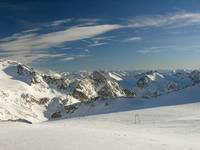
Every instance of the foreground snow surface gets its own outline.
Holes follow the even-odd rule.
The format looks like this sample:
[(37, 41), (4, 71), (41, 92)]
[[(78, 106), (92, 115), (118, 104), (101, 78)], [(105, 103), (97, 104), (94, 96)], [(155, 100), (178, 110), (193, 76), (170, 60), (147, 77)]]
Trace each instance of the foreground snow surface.
[[(125, 111), (110, 111), (112, 112), (97, 115), (93, 115), (82, 117), (76, 117), (69, 119), (45, 122), (38, 124), (29, 124), (17, 122), (0, 122), (0, 150), (59, 150), (114, 150), (200, 150), (200, 100), (199, 87), (194, 87), (176, 92), (147, 101), (137, 100), (137, 103), (131, 103), (130, 100), (120, 100), (115, 102), (120, 104), (122, 108), (133, 104), (137, 106)], [(113, 107), (120, 106), (115, 104)]]
[[(78, 150), (82, 149), (93, 150), (105, 150), (109, 149), (126, 150), (189, 150), (200, 150), (200, 145), (199, 141), (200, 137), (200, 112), (199, 114), (200, 102), (195, 104), (190, 104), (178, 106), (174, 106), (141, 110), (119, 113), (80, 118), (36, 124), (31, 125), (22, 123), (4, 122), (0, 123), (0, 149), (3, 150), (46, 150)], [(139, 114), (140, 123), (135, 124), (134, 113)]]

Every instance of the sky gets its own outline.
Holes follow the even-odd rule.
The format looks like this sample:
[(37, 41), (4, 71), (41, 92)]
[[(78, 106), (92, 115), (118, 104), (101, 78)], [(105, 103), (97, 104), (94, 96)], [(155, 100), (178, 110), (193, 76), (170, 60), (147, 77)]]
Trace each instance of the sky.
[(55, 1), (22, 0), (0, 0), (0, 58), (4, 59), (15, 60), (32, 66), (40, 70), (72, 71), (87, 70), (97, 70), (101, 69), (112, 70), (165, 69), (200, 69), (200, 1), (198, 0), (103, 0), (59, 0)]

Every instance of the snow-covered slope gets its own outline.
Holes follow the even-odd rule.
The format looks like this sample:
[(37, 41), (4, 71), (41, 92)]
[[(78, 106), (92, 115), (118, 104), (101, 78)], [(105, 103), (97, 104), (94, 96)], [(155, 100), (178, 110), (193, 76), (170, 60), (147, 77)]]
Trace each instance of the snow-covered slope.
[[(33, 122), (39, 122), (47, 120), (51, 116), (43, 116), (49, 106), (53, 101), (57, 104), (54, 106), (57, 107), (56, 105), (59, 105), (59, 98), (57, 100), (56, 97), (60, 97), (64, 96), (63, 94), (53, 89), (50, 89), (46, 83), (43, 80), (41, 75), (37, 73), (23, 65), (16, 62), (10, 61), (5, 61), (0, 63), (0, 120), (11, 120), (24, 119)], [(51, 108), (53, 113), (57, 108)]]

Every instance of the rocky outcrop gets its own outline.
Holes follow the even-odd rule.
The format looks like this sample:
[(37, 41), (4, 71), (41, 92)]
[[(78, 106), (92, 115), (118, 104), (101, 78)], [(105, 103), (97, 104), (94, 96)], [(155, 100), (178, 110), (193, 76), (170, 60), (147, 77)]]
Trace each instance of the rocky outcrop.
[(43, 75), (43, 78), (46, 83), (52, 87), (54, 87), (60, 90), (67, 90), (70, 83), (70, 82), (67, 78), (61, 77), (55, 77), (48, 75)]
[(117, 97), (124, 96), (125, 94), (123, 90), (121, 89), (119, 85), (114, 79), (110, 78), (109, 74), (105, 72), (101, 71), (102, 72), (98, 71), (95, 71), (91, 76), (91, 77), (93, 80), (98, 93), (99, 97)]
[(148, 86), (148, 85), (151, 80), (146, 76), (142, 77), (137, 81), (137, 86), (142, 89)]
[(193, 84), (195, 84), (200, 83), (200, 71), (199, 70), (195, 70), (191, 72), (189, 76), (190, 78), (193, 82)]
[(134, 90), (128, 89), (124, 89), (124, 92), (127, 97), (136, 97), (136, 92), (132, 91)]
[(42, 82), (42, 78), (40, 74), (36, 72), (32, 69), (24, 65), (20, 64), (18, 64), (17, 67), (17, 73), (21, 76), (25, 77), (29, 83), (30, 84), (35, 84), (40, 83)]
[(81, 80), (77, 85), (72, 94), (75, 98), (79, 99), (82, 101), (87, 101), (91, 99), (102, 98), (110, 98), (123, 96), (125, 95), (124, 91), (120, 88), (118, 83), (116, 81), (109, 77), (108, 73), (101, 71), (93, 71), (88, 77)]
[(168, 92), (170, 92), (174, 91), (178, 89), (177, 84), (173, 82), (170, 82), (168, 83), (166, 88)]
[(51, 118), (54, 119), (62, 117), (61, 112), (59, 111), (55, 111), (57, 112), (52, 113)]

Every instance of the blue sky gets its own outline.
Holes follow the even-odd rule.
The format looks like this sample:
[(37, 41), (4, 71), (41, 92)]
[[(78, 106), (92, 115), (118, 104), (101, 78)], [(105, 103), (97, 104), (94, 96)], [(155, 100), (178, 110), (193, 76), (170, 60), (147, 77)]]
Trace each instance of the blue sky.
[(41, 70), (46, 70), (51, 69), (59, 71), (94, 70), (98, 69), (119, 70), (158, 69), (175, 69), (179, 68), (192, 69), (199, 69), (200, 63), (200, 8), (200, 2), (197, 0), (150, 0), (74, 0), (56, 1), (18, 0), (12, 1), (6, 0), (0, 2), (0, 58), (16, 60), (33, 66)]

